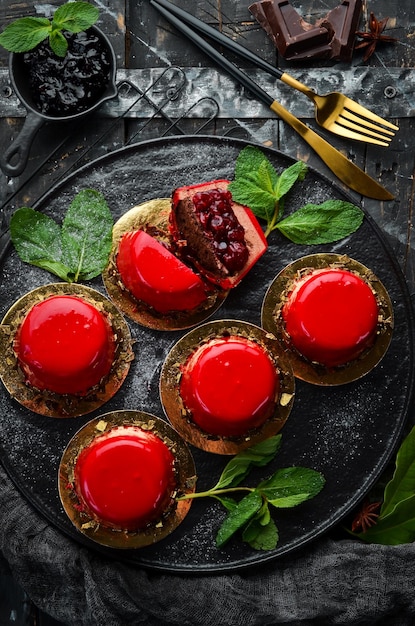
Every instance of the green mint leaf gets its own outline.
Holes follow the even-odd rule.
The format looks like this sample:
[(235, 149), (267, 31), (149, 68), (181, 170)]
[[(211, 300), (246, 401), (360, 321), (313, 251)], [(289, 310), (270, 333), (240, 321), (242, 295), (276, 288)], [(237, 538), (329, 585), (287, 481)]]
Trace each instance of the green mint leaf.
[(253, 520), (257, 521), (260, 526), (267, 526), (271, 520), (271, 516), (269, 508), (269, 504), (267, 500), (263, 500), (263, 502), (261, 508), (258, 512), (253, 519)]
[(260, 492), (273, 506), (281, 508), (294, 506), (317, 495), (321, 490), (325, 483), (324, 477), (318, 472), (312, 469), (300, 467), (290, 467), (277, 470), (270, 478), (260, 483), (257, 488)]
[(61, 31), (57, 30), (53, 30), (49, 38), (49, 44), (51, 48), (55, 55), (63, 58), (66, 54), (68, 49), (68, 43)]
[(275, 435), (239, 453), (228, 462), (221, 475), (218, 482), (213, 489), (214, 490), (232, 486), (237, 486), (248, 474), (252, 466), (263, 467), (273, 460), (281, 444), (281, 435)]
[(86, 30), (92, 26), (97, 20), (99, 16), (99, 12), (98, 8), (87, 2), (68, 2), (57, 9), (53, 16), (53, 27), (62, 30), (66, 30), (75, 33)]
[(16, 20), (7, 26), (0, 35), (0, 45), (10, 52), (19, 53), (26, 52), (34, 48), (50, 35), (51, 29), (51, 25), (49, 20), (45, 18), (33, 17), (24, 17)]
[(216, 536), (216, 544), (218, 548), (223, 547), (235, 533), (239, 530), (260, 510), (262, 503), (262, 497), (257, 491), (253, 491), (247, 494), (227, 516), (220, 527)]
[(286, 496), (274, 498), (269, 498), (269, 503), (276, 508), (292, 508), (313, 497), (308, 493), (300, 493), (298, 494), (294, 494), (290, 496)]
[(70, 270), (62, 261), (61, 238), (61, 230), (58, 224), (52, 219), (47, 216), (28, 207), (23, 207), (16, 210), (12, 216), (10, 224), (11, 239), (19, 256), (22, 261), (52, 272), (62, 279), (66, 281)]
[(379, 516), (376, 524), (363, 533), (356, 535), (367, 542), (388, 545), (398, 545), (415, 541), (415, 493), (407, 498), (398, 502), (391, 513), (382, 518)]
[(222, 504), (227, 511), (233, 511), (237, 506), (237, 502), (235, 499), (228, 496), (218, 495), (213, 496)]
[(234, 201), (244, 205), (249, 206), (256, 216), (269, 221), (272, 217), (275, 211), (276, 197), (275, 199), (274, 188), (277, 184), (278, 180), (278, 176), (274, 168), (259, 148), (252, 146), (247, 146), (238, 155), (235, 166), (235, 179), (230, 183), (229, 188), (232, 194)]
[[(227, 463), (216, 486), (208, 490), (180, 496), (179, 500), (194, 498), (210, 497), (219, 501), (228, 512), (217, 533), (216, 544), (218, 548), (223, 547), (236, 532), (242, 531), (242, 540), (255, 549), (262, 550), (274, 549), (278, 542), (278, 528), (271, 517), (270, 505), (278, 508), (294, 506), (317, 495), (323, 487), (325, 482), (321, 474), (312, 469), (293, 467), (278, 470), (269, 478), (260, 482), (256, 488), (237, 486), (253, 467), (262, 467), (272, 461), (281, 444), (281, 435), (276, 435), (241, 452)], [(248, 492), (240, 501), (228, 496), (230, 492)]]
[(265, 161), (267, 164), (270, 181), (270, 190), (272, 190), (278, 180), (278, 176), (275, 170), (262, 151), (258, 147), (252, 146), (247, 146), (238, 155), (235, 166), (235, 179), (242, 178), (246, 178), (250, 173), (258, 171)]
[(309, 204), (301, 208), (278, 223), (276, 227), (288, 238), (295, 243), (302, 244), (322, 244), (337, 241), (353, 233), (361, 226), (364, 216), (363, 211), (358, 207), (348, 202), (340, 200), (329, 200), (319, 205)]
[(112, 243), (112, 232), (113, 220), (105, 199), (99, 192), (92, 190), (85, 190), (76, 195), (68, 210), (61, 228), (55, 221), (42, 213), (26, 207), (19, 208), (12, 216), (10, 225), (11, 239), (21, 260), (51, 272), (68, 282), (76, 282), (80, 280), (88, 280), (99, 275), (107, 265)]
[(73, 269), (75, 282), (79, 280), (89, 280), (99, 275), (107, 265), (112, 243), (112, 235), (113, 219), (103, 194), (91, 189), (87, 189), (78, 193), (72, 202), (65, 216), (62, 227), (62, 256), (65, 263)]
[(255, 518), (248, 522), (248, 523), (242, 534), (243, 541), (249, 544), (253, 549), (266, 551), (275, 549), (278, 545), (279, 535), (277, 527), (274, 521), (270, 518), (267, 524), (262, 524), (260, 520)]
[(288, 193), (296, 182), (304, 180), (307, 173), (308, 169), (307, 165), (302, 161), (298, 161), (283, 171), (280, 176), (275, 187), (275, 194), (278, 200), (279, 200)]
[(253, 172), (243, 179), (234, 181), (229, 184), (228, 188), (232, 195), (233, 200), (238, 203), (249, 207), (256, 216), (269, 222), (274, 214), (276, 201), (273, 192), (263, 188), (259, 185), (257, 177)]
[(64, 57), (68, 48), (61, 31), (65, 30), (76, 33), (86, 30), (96, 22), (99, 16), (99, 9), (87, 2), (78, 1), (76, 2), (69, 2), (59, 7), (55, 12), (52, 19), (33, 17), (20, 18), (8, 25), (0, 35), (0, 45), (10, 52), (21, 53), (32, 50), (44, 40), (49, 37), (49, 43), (56, 56)]
[(49, 260), (43, 259), (44, 260), (34, 261), (33, 260), (32, 265), (36, 266), (57, 276), (61, 279), (66, 282), (71, 282), (73, 273), (68, 267), (58, 261)]
[(264, 219), (267, 223), (266, 236), (274, 229), (276, 224), (281, 218), (283, 211), (283, 198), (290, 190), (297, 180), (303, 180), (307, 172), (307, 166), (302, 162), (295, 163), (278, 175), (274, 167), (259, 148), (252, 146), (248, 146), (242, 150), (238, 156), (235, 166), (235, 177), (228, 187), (235, 202), (248, 206), (258, 218)]
[(392, 478), (385, 487), (383, 503), (380, 512), (380, 518), (384, 517), (391, 513), (400, 501), (405, 500), (414, 494), (415, 476), (415, 426), (410, 432), (403, 441), (396, 455), (395, 470)]

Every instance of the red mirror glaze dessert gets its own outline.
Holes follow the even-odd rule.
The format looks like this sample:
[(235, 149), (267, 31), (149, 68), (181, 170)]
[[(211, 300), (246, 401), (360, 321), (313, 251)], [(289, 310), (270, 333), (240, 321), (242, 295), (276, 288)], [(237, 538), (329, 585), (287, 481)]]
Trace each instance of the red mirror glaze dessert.
[(74, 470), (75, 488), (82, 505), (91, 516), (105, 526), (130, 531), (138, 530), (159, 519), (172, 503), (176, 485), (174, 466), (174, 457), (168, 446), (154, 433), (135, 426), (118, 426), (94, 439), (91, 444), (82, 450), (77, 458)]
[(125, 233), (120, 240), (116, 262), (118, 271), (125, 286), (137, 299), (146, 303), (160, 313), (168, 313), (172, 311), (186, 311), (195, 309), (207, 299), (206, 286), (197, 274), (184, 264), (156, 239), (142, 230)]
[(212, 182), (178, 188), (173, 192), (170, 219), (171, 232), (174, 239), (182, 242), (182, 253), (184, 258), (195, 265), (200, 272), (209, 280), (224, 289), (235, 287), (265, 252), (268, 246), (265, 236), (256, 218), (250, 209), (234, 202), (228, 188), (229, 180), (217, 180)]
[(112, 329), (105, 315), (81, 297), (69, 295), (57, 295), (49, 297), (33, 306), (26, 315), (17, 331), (14, 348), (18, 361), (28, 384), (41, 390), (47, 390), (61, 394), (75, 394), (84, 395), (110, 373), (115, 351), (115, 341)]
[(378, 306), (376, 298), (369, 284), (356, 274), (344, 269), (329, 268), (316, 270), (295, 282), (282, 309), (282, 317), (291, 342), (295, 349), (310, 361), (320, 363), (328, 367), (340, 366), (357, 358), (364, 350), (372, 345), (376, 336), (378, 317)]
[(276, 399), (279, 389), (279, 377), (274, 364), (263, 348), (254, 341), (238, 336), (229, 336), (222, 339), (213, 339), (199, 346), (184, 365), (180, 385), (180, 396), (193, 421), (207, 433), (222, 436), (239, 436), (262, 425), (274, 411)]

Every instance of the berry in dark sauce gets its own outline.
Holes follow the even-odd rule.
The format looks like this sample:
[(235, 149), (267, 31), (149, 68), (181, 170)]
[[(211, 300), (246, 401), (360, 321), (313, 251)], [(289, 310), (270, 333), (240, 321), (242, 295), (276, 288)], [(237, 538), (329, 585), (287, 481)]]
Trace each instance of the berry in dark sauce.
[(28, 72), (28, 78), (32, 93), (33, 100), (39, 111), (43, 114), (55, 116), (63, 116), (74, 115), (90, 108), (99, 100), (106, 88), (110, 79), (111, 61), (108, 49), (94, 31), (90, 30), (74, 34), (67, 32), (63, 33), (68, 42), (68, 51), (65, 57), (58, 57), (51, 49), (47, 39), (32, 51), (24, 54), (24, 63)]
[(199, 192), (194, 195), (193, 202), (196, 214), (207, 235), (210, 239), (217, 256), (230, 273), (236, 272), (243, 268), (248, 258), (249, 253), (246, 245), (244, 228), (239, 223), (232, 208), (232, 196), (229, 191), (220, 189)]

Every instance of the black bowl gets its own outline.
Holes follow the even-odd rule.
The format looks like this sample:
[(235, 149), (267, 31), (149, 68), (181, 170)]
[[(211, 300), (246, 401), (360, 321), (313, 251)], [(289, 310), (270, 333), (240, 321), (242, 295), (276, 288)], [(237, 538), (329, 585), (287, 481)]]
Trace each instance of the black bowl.
[(27, 79), (27, 69), (24, 64), (22, 53), (11, 53), (9, 57), (9, 72), (12, 85), (16, 94), (27, 110), (25, 122), (18, 136), (8, 149), (0, 157), (0, 167), (7, 176), (18, 176), (24, 171), (29, 155), (31, 146), (36, 133), (45, 122), (69, 122), (85, 116), (93, 112), (106, 101), (113, 98), (117, 95), (116, 81), (116, 57), (112, 46), (106, 35), (97, 26), (92, 26), (91, 30), (98, 36), (107, 50), (110, 63), (110, 72), (108, 84), (100, 97), (88, 108), (71, 115), (52, 115), (41, 112), (35, 102), (32, 91)]

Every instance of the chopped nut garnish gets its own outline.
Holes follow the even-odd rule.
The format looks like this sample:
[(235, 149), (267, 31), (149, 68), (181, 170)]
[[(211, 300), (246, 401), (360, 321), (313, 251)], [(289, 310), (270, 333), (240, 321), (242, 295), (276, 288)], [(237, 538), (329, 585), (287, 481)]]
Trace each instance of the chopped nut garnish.
[(280, 401), (280, 405), (283, 406), (287, 406), (291, 400), (293, 396), (293, 394), (283, 393), (281, 396)]

